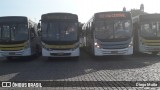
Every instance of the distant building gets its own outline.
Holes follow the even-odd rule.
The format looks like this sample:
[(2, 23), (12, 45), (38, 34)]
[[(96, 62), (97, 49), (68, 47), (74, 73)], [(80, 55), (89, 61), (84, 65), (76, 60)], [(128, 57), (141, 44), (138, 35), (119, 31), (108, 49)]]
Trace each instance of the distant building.
[(140, 9), (131, 9), (131, 11), (130, 11), (132, 15), (132, 17), (138, 16), (141, 15), (146, 14), (148, 13), (144, 12), (144, 5), (142, 3), (140, 6)]
[(140, 6), (140, 10), (144, 12), (144, 5), (142, 3)]
[(142, 3), (140, 6), (140, 9), (131, 9), (131, 11), (130, 11), (132, 15), (133, 23), (137, 21), (139, 16), (142, 15), (147, 14), (147, 12), (144, 12), (144, 5)]
[(123, 11), (126, 12), (126, 7), (123, 7)]

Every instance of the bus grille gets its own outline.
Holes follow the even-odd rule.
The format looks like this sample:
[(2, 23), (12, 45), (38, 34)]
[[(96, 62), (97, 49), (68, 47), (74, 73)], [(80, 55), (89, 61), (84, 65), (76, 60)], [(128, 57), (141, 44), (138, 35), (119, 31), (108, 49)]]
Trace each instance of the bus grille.
[(160, 40), (149, 40), (143, 39), (141, 40), (142, 44), (143, 44), (147, 46), (160, 46)]
[(127, 48), (129, 44), (111, 44), (109, 45), (105, 44), (104, 46), (104, 44), (100, 46), (104, 49), (120, 49)]
[(51, 56), (70, 56), (72, 54), (70, 53), (50, 53)]
[(0, 50), (3, 51), (16, 51), (21, 50), (25, 48), (26, 44), (25, 43), (23, 44), (19, 44), (7, 45), (0, 45)]

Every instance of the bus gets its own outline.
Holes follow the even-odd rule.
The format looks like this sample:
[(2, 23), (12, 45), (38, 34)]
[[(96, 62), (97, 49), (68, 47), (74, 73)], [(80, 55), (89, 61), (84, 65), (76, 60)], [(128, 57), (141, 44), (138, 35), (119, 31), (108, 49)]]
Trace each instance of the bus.
[(134, 33), (135, 38), (134, 45), (135, 49), (133, 50), (137, 53), (141, 53), (152, 54), (157, 55), (160, 51), (160, 14), (147, 14), (143, 15), (140, 15), (138, 19), (139, 19), (137, 23), (136, 21), (137, 24), (134, 25), (137, 25), (133, 27), (137, 28), (135, 30), (135, 35)]
[(46, 13), (48, 14), (43, 14), (41, 17), (41, 34), (42, 52), (42, 56), (49, 57), (74, 57), (78, 58), (80, 55), (79, 37), (78, 22), (78, 16), (76, 14), (68, 13)]
[(26, 17), (24, 16), (2, 16), (4, 17), (0, 17), (0, 57), (6, 57), (8, 59), (12, 59), (12, 57), (25, 56), (29, 56), (33, 55), (37, 53), (39, 47), (38, 42), (37, 36), (38, 38), (37, 29), (37, 24), (32, 21)]
[(132, 43), (133, 39), (132, 30), (132, 21), (131, 14), (130, 12), (118, 11), (113, 11), (111, 12), (103, 12), (95, 13), (91, 19), (86, 23), (84, 24), (82, 28), (84, 33), (84, 37), (85, 47), (89, 53), (90, 52), (92, 55), (96, 56), (113, 55), (132, 55), (133, 53), (133, 47)]

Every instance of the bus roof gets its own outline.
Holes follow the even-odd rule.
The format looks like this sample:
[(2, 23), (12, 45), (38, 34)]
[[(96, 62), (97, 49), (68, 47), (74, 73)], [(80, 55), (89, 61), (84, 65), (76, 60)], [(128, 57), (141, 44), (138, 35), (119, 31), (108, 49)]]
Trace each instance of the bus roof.
[(25, 16), (1, 16), (0, 18), (28, 18)]
[(153, 20), (156, 21), (160, 21), (160, 14), (147, 14), (143, 15), (140, 15), (139, 19), (141, 20), (139, 21), (149, 21)]
[(0, 21), (1, 23), (10, 22), (25, 22), (23, 21), (27, 22), (28, 18), (25, 16), (2, 16), (4, 17), (0, 17)]
[(42, 20), (53, 20), (58, 19), (56, 20), (61, 19), (69, 19), (67, 20), (71, 19), (78, 20), (78, 16), (76, 14), (68, 13), (45, 13), (47, 14), (43, 14), (41, 17)]
[(69, 13), (61, 12), (57, 12), (55, 13), (50, 13), (42, 14), (42, 16), (45, 15), (75, 15), (77, 14)]
[(109, 13), (131, 13), (128, 11), (108, 11), (104, 12), (98, 12), (94, 14), (98, 14)]

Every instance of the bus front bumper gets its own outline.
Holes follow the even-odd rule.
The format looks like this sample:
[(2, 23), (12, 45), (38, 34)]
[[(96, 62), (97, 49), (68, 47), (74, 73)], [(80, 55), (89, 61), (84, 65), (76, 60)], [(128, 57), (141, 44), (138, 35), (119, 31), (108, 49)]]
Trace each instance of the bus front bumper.
[(133, 47), (127, 47), (129, 48), (119, 49), (104, 49), (96, 48), (94, 52), (95, 56), (99, 56), (110, 55), (132, 55), (133, 53)]
[(14, 56), (30, 56), (31, 54), (31, 49), (29, 48), (26, 49), (17, 51), (0, 51), (0, 57)]
[(153, 52), (160, 52), (160, 47), (158, 46), (141, 46), (140, 48), (140, 52), (143, 53), (149, 53), (149, 54)]
[(72, 50), (53, 50), (49, 51), (43, 48), (42, 49), (42, 56), (51, 57), (76, 57), (80, 56), (80, 52), (79, 48)]

